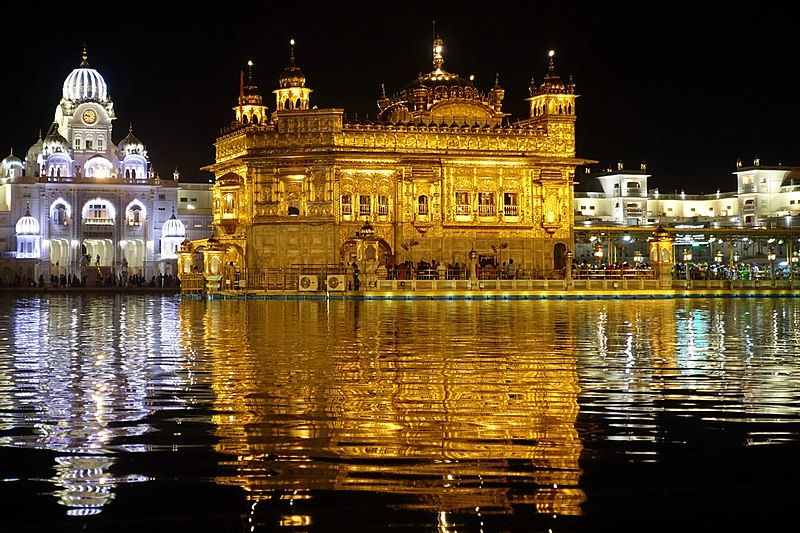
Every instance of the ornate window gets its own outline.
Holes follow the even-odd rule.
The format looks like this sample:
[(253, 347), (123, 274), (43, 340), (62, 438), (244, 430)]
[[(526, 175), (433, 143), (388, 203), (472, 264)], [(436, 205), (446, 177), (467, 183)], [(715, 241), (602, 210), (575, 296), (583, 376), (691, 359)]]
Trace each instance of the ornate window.
[(377, 214), (380, 216), (389, 216), (389, 200), (388, 196), (384, 195), (379, 195), (377, 198)]
[(82, 146), (82, 142), (80, 137), (76, 137), (74, 140), (74, 148), (77, 150), (81, 150)]
[(347, 194), (341, 196), (341, 214), (344, 216), (348, 216), (352, 215), (352, 202), (351, 195)]
[(418, 215), (425, 216), (429, 215), (429, 201), (428, 196), (424, 195), (420, 195), (418, 198)]
[(54, 207), (53, 212), (53, 224), (61, 226), (67, 225), (68, 221), (68, 215), (67, 208), (64, 204), (60, 203)]
[(493, 192), (482, 192), (478, 194), (478, 215), (484, 217), (495, 216), (495, 200)]
[(132, 205), (128, 211), (127, 220), (129, 226), (140, 226), (144, 218), (143, 216), (141, 207), (137, 205)]
[(223, 215), (235, 216), (235, 198), (233, 193), (228, 193), (223, 196)]
[(519, 195), (515, 192), (505, 192), (503, 196), (503, 212), (504, 216), (509, 217), (515, 217), (519, 216), (519, 208), (518, 199)]
[(371, 197), (367, 195), (359, 195), (359, 216), (369, 216), (371, 213)]
[(93, 143), (92, 139), (86, 139), (86, 150), (92, 150), (93, 148)]
[(470, 216), (470, 211), (469, 192), (465, 191), (455, 191), (455, 212), (456, 216)]

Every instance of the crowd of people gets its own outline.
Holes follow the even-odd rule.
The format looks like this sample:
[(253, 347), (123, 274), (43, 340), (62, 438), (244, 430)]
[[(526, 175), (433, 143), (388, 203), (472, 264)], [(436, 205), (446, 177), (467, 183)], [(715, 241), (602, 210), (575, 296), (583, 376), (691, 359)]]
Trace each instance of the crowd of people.
[[(434, 259), (430, 261), (420, 260), (416, 264), (409, 260), (395, 265), (386, 265), (386, 279), (408, 280), (413, 279), (444, 279), (448, 280), (469, 279), (471, 274), (469, 265), (457, 262), (444, 264)], [(481, 279), (525, 279), (525, 275), (512, 258), (499, 264), (491, 262), (476, 263), (476, 278)]]
[(143, 275), (136, 273), (132, 273), (126, 264), (116, 273), (110, 268), (95, 266), (91, 267), (87, 266), (80, 268), (80, 276), (76, 273), (66, 274), (58, 263), (51, 266), (49, 275), (41, 274), (36, 278), (17, 273), (11, 279), (4, 279), (0, 276), (0, 288), (78, 288), (95, 287), (118, 288), (180, 288), (180, 278), (171, 274), (160, 274), (151, 276), (149, 280)]

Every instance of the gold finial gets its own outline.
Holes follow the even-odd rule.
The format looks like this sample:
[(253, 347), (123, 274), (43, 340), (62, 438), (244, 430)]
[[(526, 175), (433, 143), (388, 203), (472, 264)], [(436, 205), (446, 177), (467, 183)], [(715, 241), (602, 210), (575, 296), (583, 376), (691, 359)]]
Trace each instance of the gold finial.
[(433, 43), (433, 64), (436, 70), (440, 70), (443, 63), (443, 42), (441, 38), (437, 37)]
[(387, 96), (385, 90), (385, 86), (382, 82), (381, 87), (381, 97), (385, 99)]
[(295, 40), (292, 38), (289, 43), (290, 45), (290, 60), (291, 66), (295, 66), (295, 57), (294, 52)]
[(129, 122), (129, 133), (132, 133), (133, 129), (132, 126), (132, 122), (133, 121)]
[(500, 86), (499, 81), (499, 73), (496, 73), (495, 87), (499, 87)]
[(549, 61), (549, 66), (548, 70), (552, 72), (553, 70), (554, 72), (554, 62), (555, 50), (550, 49), (548, 53)]
[(88, 57), (87, 46), (85, 42), (83, 43), (82, 54), (82, 66), (88, 66)]
[(248, 66), (248, 82), (252, 87), (253, 82), (252, 78), (253, 68), (253, 64), (252, 60), (248, 60), (247, 64)]

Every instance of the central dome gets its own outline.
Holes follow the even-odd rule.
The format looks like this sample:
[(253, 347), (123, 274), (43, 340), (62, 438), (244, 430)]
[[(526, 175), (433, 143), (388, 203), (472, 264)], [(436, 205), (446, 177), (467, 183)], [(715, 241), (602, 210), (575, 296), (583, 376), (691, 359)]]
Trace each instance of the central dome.
[(64, 100), (68, 100), (76, 102), (91, 101), (107, 102), (109, 98), (107, 85), (103, 77), (97, 70), (90, 68), (87, 59), (86, 52), (84, 49), (83, 60), (79, 68), (74, 69), (66, 79), (63, 85), (62, 94)]

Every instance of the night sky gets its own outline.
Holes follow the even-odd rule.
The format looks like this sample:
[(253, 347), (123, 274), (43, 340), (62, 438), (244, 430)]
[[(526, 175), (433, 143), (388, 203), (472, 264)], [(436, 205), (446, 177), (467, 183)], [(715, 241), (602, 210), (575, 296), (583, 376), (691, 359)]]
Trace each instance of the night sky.
[(151, 160), (163, 177), (178, 165), (184, 179), (198, 181), (211, 177), (198, 169), (214, 160), (213, 142), (221, 127), (230, 121), (238, 90), (239, 72), (250, 58), (256, 63), (255, 78), (271, 111), (278, 74), (288, 62), (288, 39), (297, 40), (296, 57), (313, 91), (311, 105), (345, 108), (345, 114), (374, 117), (381, 83), (392, 93), (431, 68), (432, 19), (445, 44), (445, 69), (465, 77), (474, 73), (479, 90), (489, 90), (498, 71), (506, 93), (504, 109), (515, 119), (526, 117), (530, 76), (542, 80), (548, 48), (556, 49), (557, 70), (563, 78), (573, 75), (578, 89), (577, 156), (600, 161), (595, 172), (622, 160), (629, 169), (647, 161), (652, 185), (663, 191), (710, 192), (732, 190), (736, 184), (731, 172), (738, 157), (749, 165), (756, 154), (764, 165), (799, 165), (800, 100), (797, 96), (797, 36), (788, 13), (756, 3), (740, 13), (728, 5), (679, 7), (675, 4), (594, 2), (584, 5), (539, 1), (535, 2), (484, 2), (479, 9), (463, 7), (469, 3), (438, 3), (434, 9), (425, 3), (359, 4), (284, 2), (229, 3), (212, 9), (162, 7), (169, 3), (114, 2), (91, 5), (39, 2), (30, 7), (4, 8), (3, 29), (4, 69), (0, 149), (22, 155), (51, 122), (64, 79), (80, 62), (81, 42), (88, 42), (90, 65), (105, 77), (117, 114), (114, 142), (120, 141), (132, 120), (135, 133), (147, 146)]

